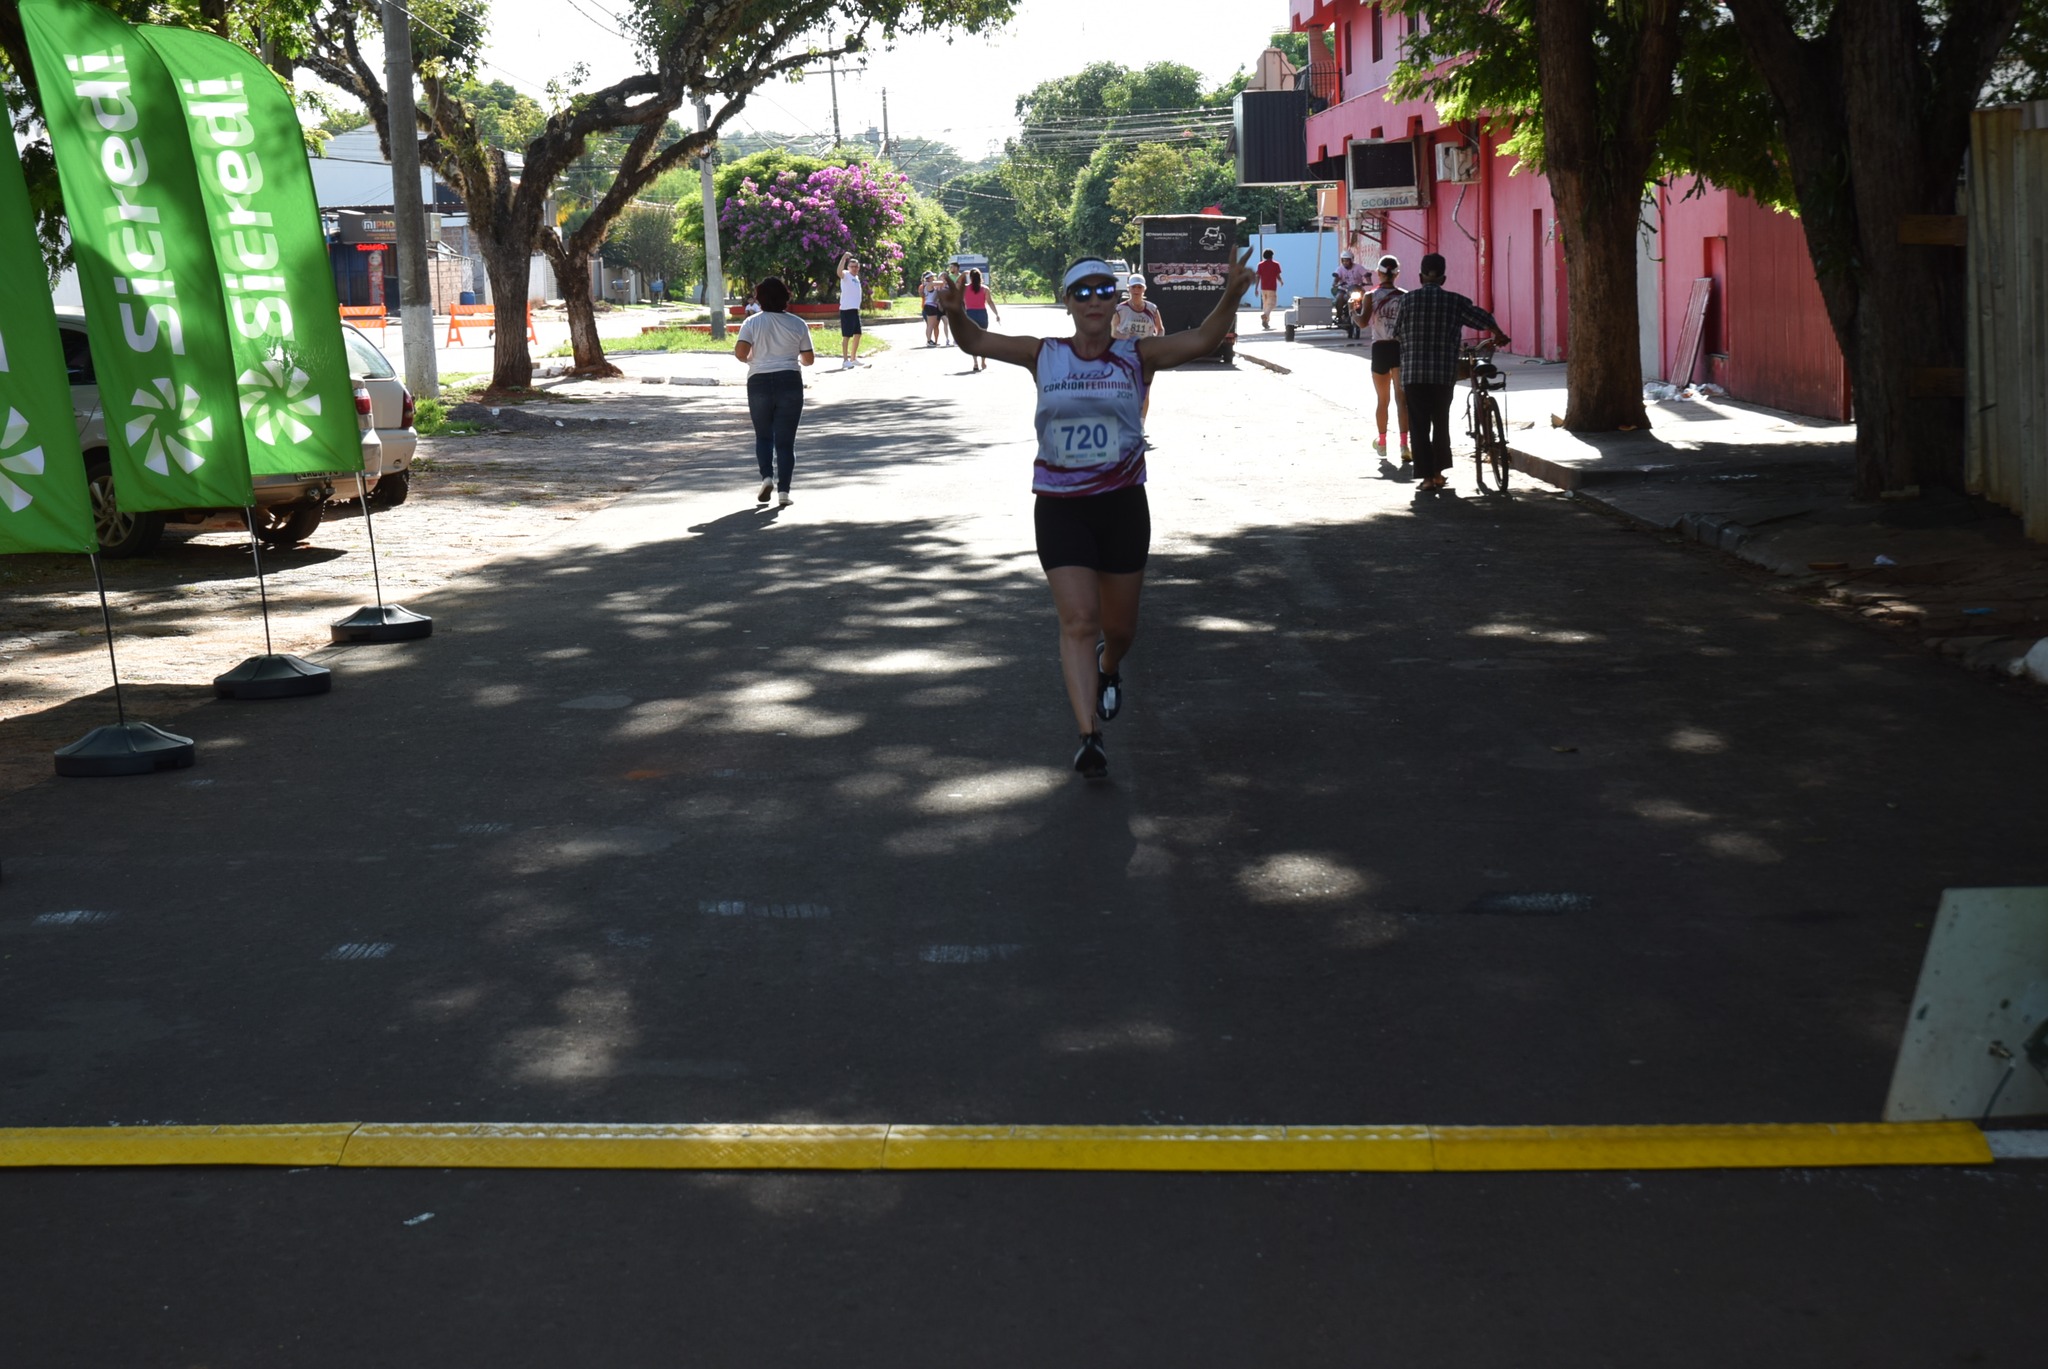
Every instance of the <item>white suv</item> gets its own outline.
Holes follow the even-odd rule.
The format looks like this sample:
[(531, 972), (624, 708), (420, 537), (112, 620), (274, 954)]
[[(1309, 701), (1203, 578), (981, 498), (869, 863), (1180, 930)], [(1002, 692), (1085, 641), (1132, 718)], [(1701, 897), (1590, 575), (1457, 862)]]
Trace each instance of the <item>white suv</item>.
[[(344, 324), (342, 329), (352, 377), (359, 391), (367, 389), (371, 404), (371, 420), (381, 447), (381, 460), (374, 458), (365, 464), (372, 508), (389, 508), (405, 502), (409, 493), (410, 471), (416, 449), (415, 400), (381, 350), (353, 325)], [(347, 500), (355, 493), (344, 483), (339, 497)]]
[[(135, 557), (154, 552), (166, 531), (185, 535), (215, 531), (246, 531), (248, 521), (242, 509), (190, 509), (133, 513), (117, 509), (103, 413), (89, 349), (86, 318), (81, 308), (59, 306), (57, 313), (71, 386), (72, 407), (78, 423), (101, 554), (111, 557)], [(332, 475), (260, 476), (253, 479), (257, 537), (267, 546), (284, 549), (310, 537), (321, 522), (324, 505), (336, 492)], [(356, 401), (368, 469), (384, 470), (381, 442), (371, 420), (371, 398), (360, 380), (356, 383)]]

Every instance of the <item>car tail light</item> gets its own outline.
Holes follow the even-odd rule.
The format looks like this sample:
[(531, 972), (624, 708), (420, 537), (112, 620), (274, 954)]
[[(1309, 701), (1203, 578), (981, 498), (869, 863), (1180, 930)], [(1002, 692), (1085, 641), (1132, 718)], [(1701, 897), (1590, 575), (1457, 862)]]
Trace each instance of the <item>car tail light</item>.
[(371, 397), (366, 387), (358, 385), (354, 390), (354, 400), (357, 413), (362, 416), (368, 416), (372, 413)]
[(415, 416), (415, 399), (409, 389), (402, 388), (402, 405), (398, 427), (407, 428), (414, 426)]

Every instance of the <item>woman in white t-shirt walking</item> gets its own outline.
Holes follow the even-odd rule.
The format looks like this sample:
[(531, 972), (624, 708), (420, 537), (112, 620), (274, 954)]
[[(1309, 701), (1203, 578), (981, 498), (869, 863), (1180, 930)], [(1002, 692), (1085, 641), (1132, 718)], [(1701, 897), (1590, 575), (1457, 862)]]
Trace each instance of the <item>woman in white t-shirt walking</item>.
[(789, 506), (794, 463), (794, 439), (802, 413), (804, 388), (800, 368), (812, 365), (815, 359), (809, 327), (803, 320), (786, 312), (792, 295), (782, 280), (772, 277), (759, 282), (753, 294), (762, 311), (747, 318), (740, 327), (733, 355), (748, 365), (748, 407), (755, 432), (757, 461), (761, 479), (756, 501), (765, 505), (779, 491), (777, 507)]

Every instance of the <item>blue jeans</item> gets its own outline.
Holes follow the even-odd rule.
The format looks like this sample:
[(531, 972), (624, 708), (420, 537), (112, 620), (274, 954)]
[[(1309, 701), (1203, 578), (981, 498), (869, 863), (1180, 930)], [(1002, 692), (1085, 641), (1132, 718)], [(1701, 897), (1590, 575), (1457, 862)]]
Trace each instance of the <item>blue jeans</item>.
[(750, 376), (748, 380), (748, 407), (755, 431), (757, 460), (762, 481), (775, 480), (778, 489), (786, 494), (790, 489), (794, 463), (794, 439), (802, 412), (804, 389), (800, 373), (792, 371), (777, 371)]

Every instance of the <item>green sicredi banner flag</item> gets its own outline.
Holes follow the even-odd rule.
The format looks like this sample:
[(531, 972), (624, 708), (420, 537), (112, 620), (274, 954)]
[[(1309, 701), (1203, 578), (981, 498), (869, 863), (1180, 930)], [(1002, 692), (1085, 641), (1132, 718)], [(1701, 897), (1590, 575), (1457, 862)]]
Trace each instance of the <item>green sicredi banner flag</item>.
[(94, 552), (97, 544), (62, 343), (41, 260), (25, 178), (11, 137), (0, 136), (0, 261), (14, 264), (0, 272), (0, 552)]
[(363, 469), (361, 437), (335, 287), (300, 124), (287, 91), (272, 72), (247, 51), (208, 32), (144, 25), (136, 29), (175, 80), (225, 295), (251, 473), (255, 476), (353, 472)]
[(248, 506), (252, 489), (225, 298), (182, 111), (171, 76), (136, 31), (101, 8), (72, 0), (21, 0), (20, 9), (56, 159), (87, 315), (92, 359), (104, 409), (118, 503), (125, 511)]

